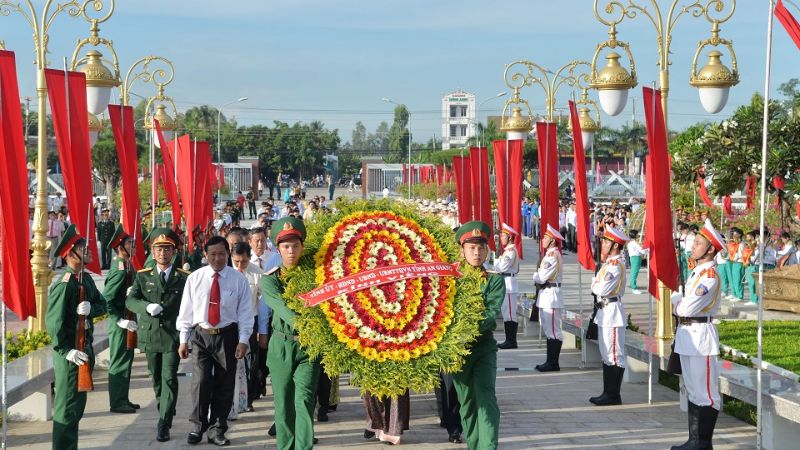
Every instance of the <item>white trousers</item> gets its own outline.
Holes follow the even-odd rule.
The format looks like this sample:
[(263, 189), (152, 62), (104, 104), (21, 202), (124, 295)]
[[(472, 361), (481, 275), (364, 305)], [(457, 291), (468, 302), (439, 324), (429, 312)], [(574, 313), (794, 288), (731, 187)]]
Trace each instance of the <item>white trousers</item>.
[(683, 383), (686, 389), (688, 400), (698, 406), (710, 406), (718, 410), (722, 409), (722, 403), (720, 395), (719, 380), (719, 372), (718, 359), (716, 355), (704, 356), (690, 356), (680, 355)]
[(517, 322), (516, 316), (518, 293), (507, 293), (504, 298), (501, 308), (502, 315), (504, 322), (511, 321)]
[(624, 345), (625, 343), (625, 327), (608, 327), (598, 326), (598, 338), (599, 350), (604, 364), (609, 365), (615, 365), (621, 367), (625, 367)]
[(552, 339), (563, 340), (561, 328), (562, 328), (561, 308), (540, 308), (539, 322), (547, 339)]

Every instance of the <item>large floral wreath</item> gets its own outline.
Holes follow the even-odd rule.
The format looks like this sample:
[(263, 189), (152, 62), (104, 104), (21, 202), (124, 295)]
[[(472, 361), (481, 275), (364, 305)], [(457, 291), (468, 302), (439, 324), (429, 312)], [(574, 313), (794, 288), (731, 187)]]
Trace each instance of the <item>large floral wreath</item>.
[(428, 392), (438, 385), (438, 372), (454, 373), (460, 369), (470, 344), (478, 335), (478, 325), (484, 310), (480, 286), (481, 272), (467, 265), (460, 267), (461, 277), (421, 277), (389, 282), (338, 296), (312, 307), (306, 307), (298, 297), (326, 283), (368, 270), (384, 267), (427, 262), (450, 262), (459, 260), (459, 249), (452, 232), (436, 218), (419, 215), (412, 209), (385, 201), (370, 202), (336, 201), (337, 214), (316, 214), (314, 223), (307, 224), (304, 256), (297, 267), (283, 274), (286, 288), (284, 298), (290, 308), (299, 314), (296, 324), (301, 345), (311, 358), (320, 358), (329, 377), (351, 372), (353, 385), (376, 396), (397, 396), (408, 390)]

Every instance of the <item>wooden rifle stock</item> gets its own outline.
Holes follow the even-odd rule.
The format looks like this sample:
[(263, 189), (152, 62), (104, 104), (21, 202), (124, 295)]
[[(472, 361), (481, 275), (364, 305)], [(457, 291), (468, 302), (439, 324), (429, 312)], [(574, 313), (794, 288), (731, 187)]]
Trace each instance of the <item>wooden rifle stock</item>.
[[(77, 388), (78, 392), (84, 392), (93, 391), (93, 383), (90, 364), (88, 360), (82, 365), (78, 367), (78, 373)], [(82, 315), (78, 315), (78, 320), (76, 332), (76, 340), (75, 347), (78, 351), (85, 352), (86, 338), (86, 321), (89, 316)], [(79, 289), (79, 302), (85, 301), (85, 289), (82, 283)]]

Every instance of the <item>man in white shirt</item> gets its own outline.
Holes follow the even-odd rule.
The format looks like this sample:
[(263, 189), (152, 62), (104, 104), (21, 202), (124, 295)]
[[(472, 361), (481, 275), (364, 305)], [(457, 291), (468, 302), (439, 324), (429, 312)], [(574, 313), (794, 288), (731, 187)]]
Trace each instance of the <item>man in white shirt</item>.
[(55, 249), (64, 231), (64, 223), (57, 219), (56, 211), (51, 210), (48, 214), (48, 224), (47, 239), (51, 242), (49, 260), (49, 265), (51, 269), (55, 269), (58, 264), (57, 263), (61, 261), (55, 254)]
[(272, 249), (271, 243), (267, 238), (265, 228), (258, 227), (250, 230), (249, 244), (252, 251), (250, 260), (258, 266), (263, 272), (267, 272), (276, 267), (279, 267), (281, 262), (280, 255)]
[(247, 278), (227, 264), (230, 252), (227, 240), (215, 235), (204, 244), (205, 255), (209, 265), (195, 271), (188, 277), (183, 294), (176, 326), (180, 333), (178, 353), (182, 360), (189, 357), (188, 344), (191, 337), (193, 374), (191, 391), (193, 407), (189, 418), (195, 428), (187, 436), (188, 444), (198, 444), (202, 439), (202, 434), (208, 431), (208, 441), (219, 446), (227, 445), (231, 442), (223, 435), (228, 429), (227, 420), (232, 404), (237, 361), (246, 355), (253, 326), (253, 295)]

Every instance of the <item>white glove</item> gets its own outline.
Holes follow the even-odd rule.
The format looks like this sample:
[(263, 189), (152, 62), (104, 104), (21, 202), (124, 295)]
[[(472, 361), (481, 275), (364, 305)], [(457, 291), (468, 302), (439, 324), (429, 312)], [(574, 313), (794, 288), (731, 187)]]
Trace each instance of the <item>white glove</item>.
[(123, 319), (119, 319), (116, 324), (121, 328), (125, 329), (129, 331), (133, 332), (137, 331), (138, 327), (137, 321)]
[(159, 304), (152, 303), (146, 307), (146, 311), (152, 316), (156, 316), (160, 314), (163, 310), (163, 307)]
[(133, 286), (129, 286), (131, 287), (128, 287), (126, 293), (126, 297), (130, 295), (133, 289)]
[(78, 366), (84, 365), (89, 359), (88, 355), (85, 353), (75, 349), (69, 351), (66, 357), (67, 360)]
[(681, 300), (682, 300), (683, 296), (680, 292), (674, 292), (671, 294), (670, 301), (671, 299), (671, 304), (675, 304)]
[(87, 316), (90, 314), (91, 310), (91, 306), (90, 302), (86, 301), (81, 301), (78, 305), (76, 309), (77, 314), (80, 315)]

